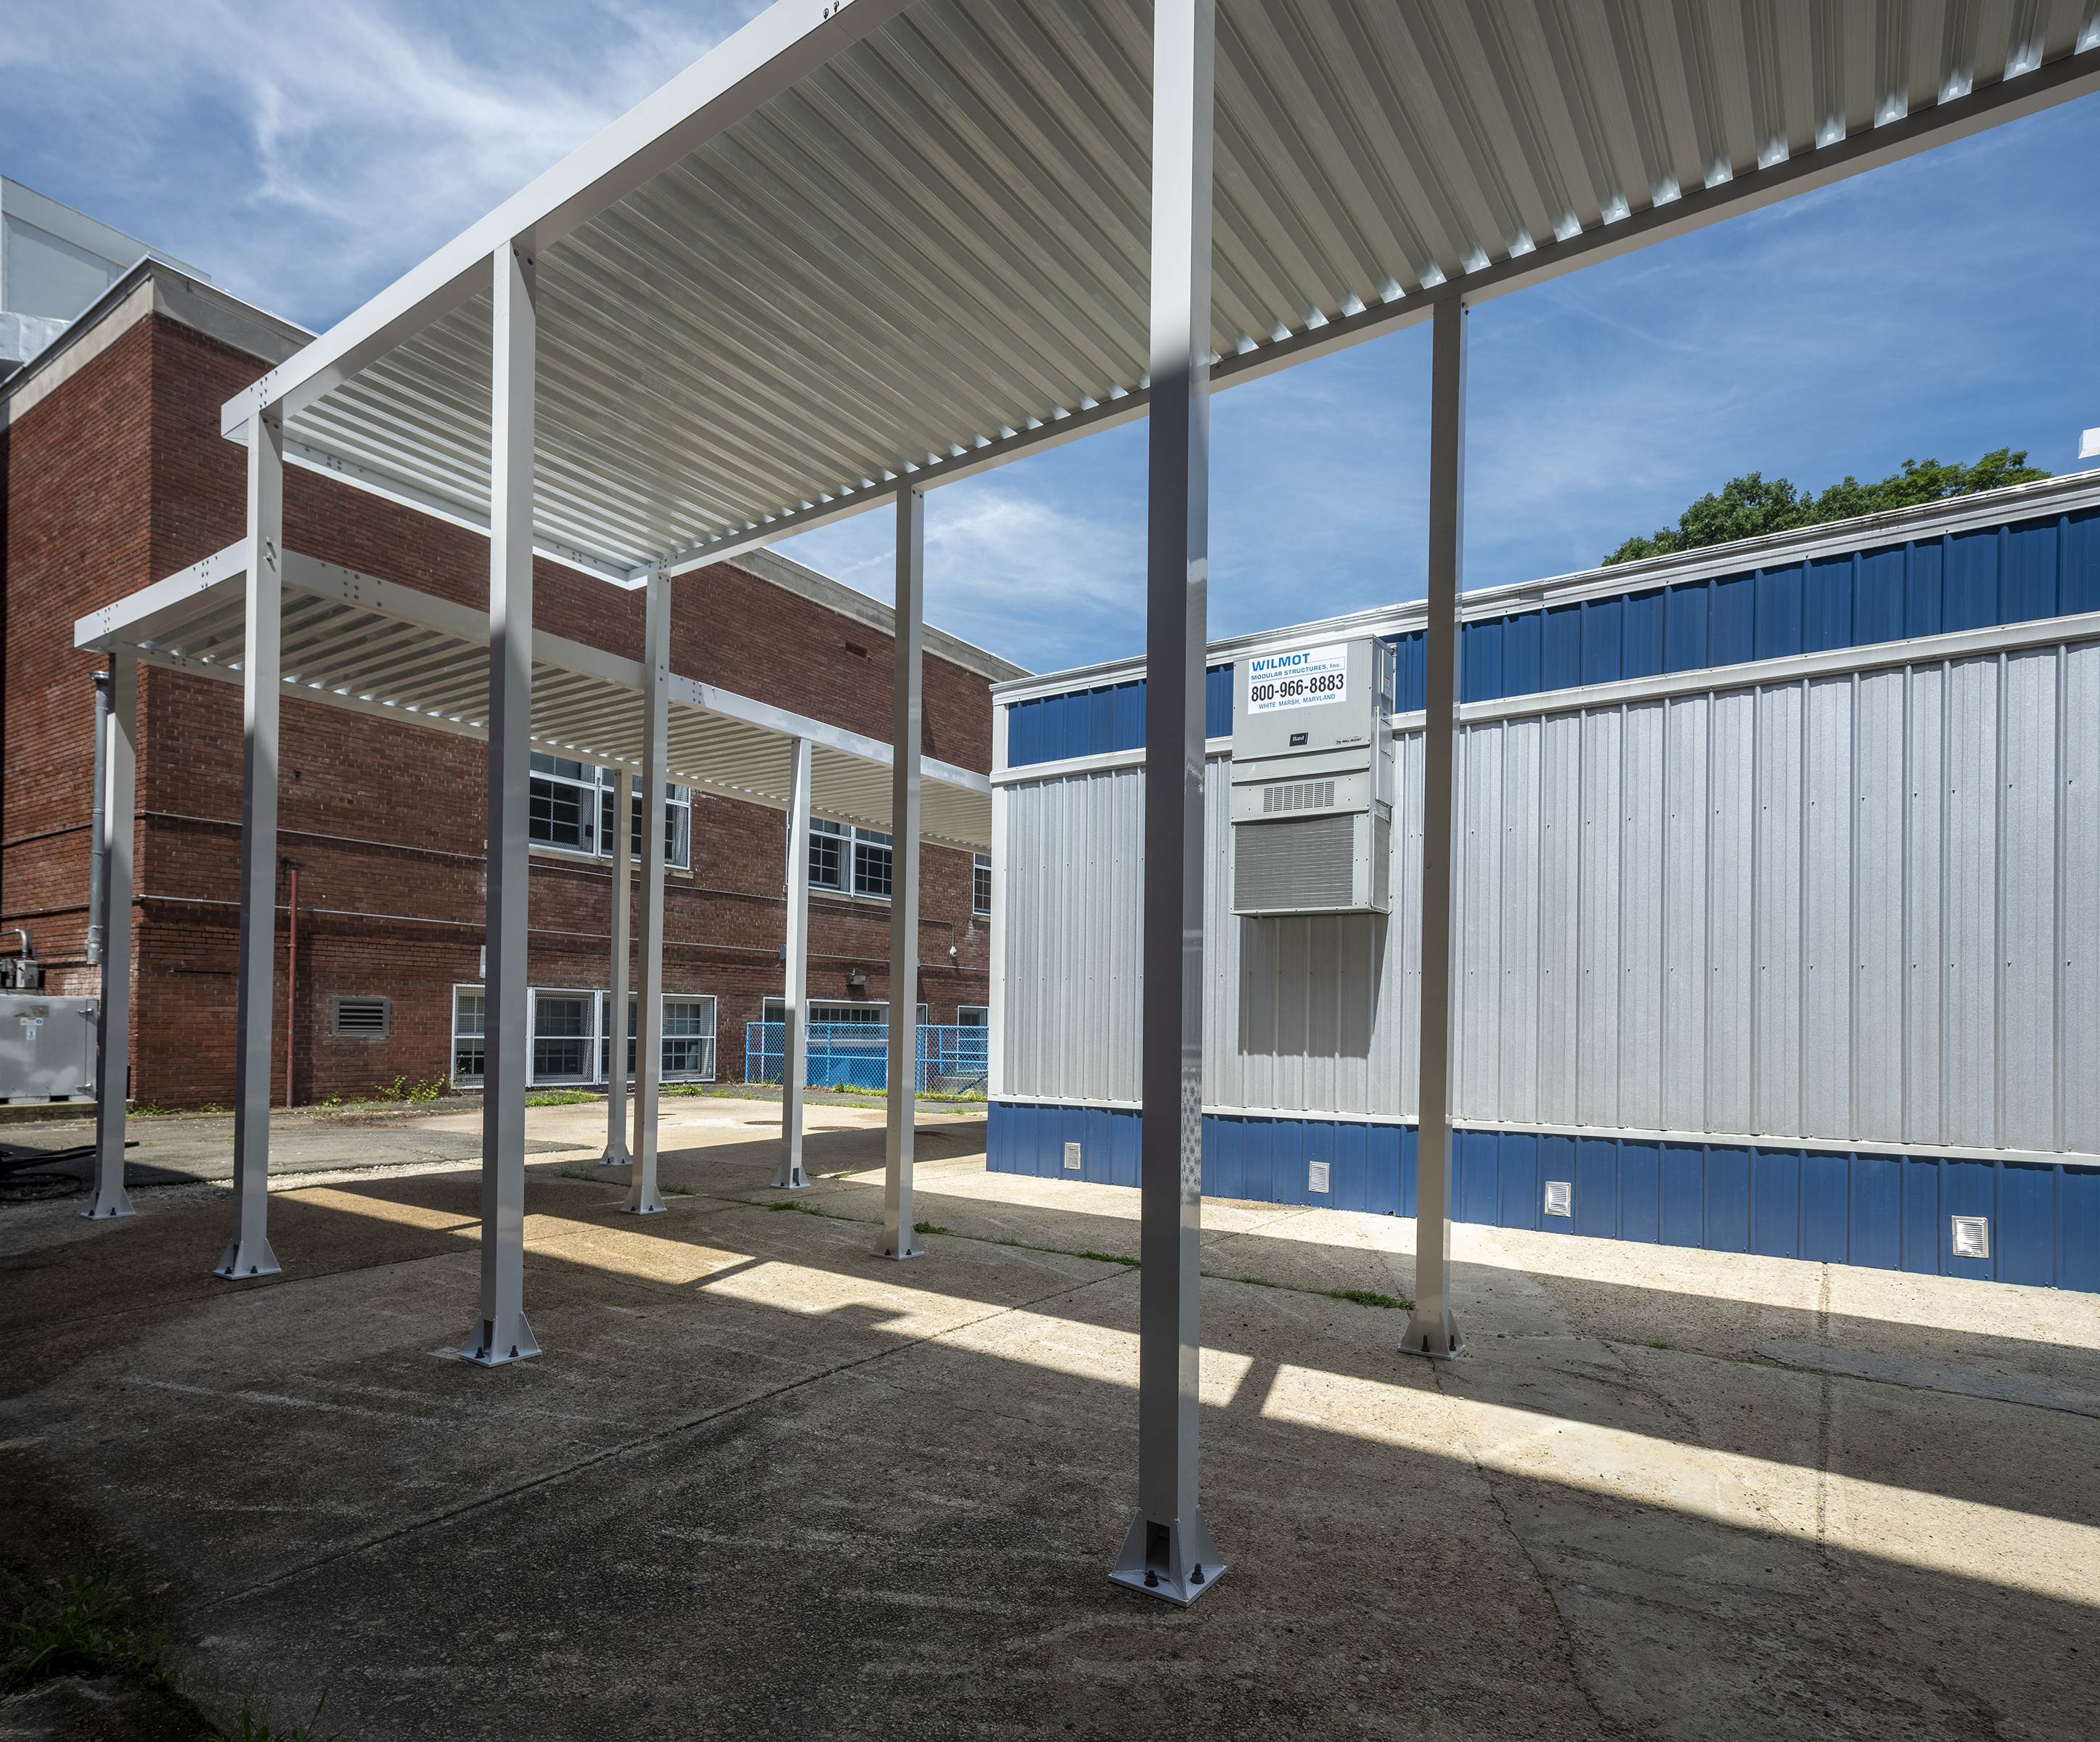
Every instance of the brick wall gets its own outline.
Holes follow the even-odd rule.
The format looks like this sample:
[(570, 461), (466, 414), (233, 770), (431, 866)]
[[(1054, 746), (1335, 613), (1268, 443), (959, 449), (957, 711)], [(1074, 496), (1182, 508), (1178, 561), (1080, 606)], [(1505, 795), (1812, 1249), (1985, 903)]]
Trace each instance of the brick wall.
[[(218, 435), (218, 406), (261, 372), (257, 360), (171, 320), (149, 317), (0, 435), (6, 622), (5, 852), (0, 852), (0, 924), (32, 924), (52, 991), (90, 990), (93, 975), (78, 964), (85, 937), (94, 657), (72, 649), (74, 619), (231, 544), (242, 534), (245, 452)], [(479, 743), (286, 698), (282, 708), (276, 1094), (284, 1093), (289, 867), (299, 873), (295, 1096), (303, 1101), (449, 1073), (452, 986), (477, 981), (484, 899), (485, 748)], [(235, 685), (151, 669), (141, 673), (132, 1092), (170, 1107), (229, 1102), (233, 1092), (242, 701)], [(890, 642), (866, 626), (726, 564), (674, 582), (673, 669), (887, 741)], [(665, 989), (717, 998), (718, 1078), (741, 1077), (743, 1027), (779, 990), (784, 927), (783, 816), (765, 808), (696, 793), (691, 871), (667, 880)], [(292, 548), (481, 609), (486, 604), (486, 540), (302, 470), (287, 469), (285, 541)], [(609, 986), (611, 874), (602, 864), (534, 855), (529, 974), (540, 987), (585, 990)], [(970, 856), (930, 845), (924, 850), (919, 995), (937, 1022), (987, 998), (988, 940), (972, 917)], [(868, 972), (863, 998), (887, 998), (888, 904), (816, 897), (811, 902), (811, 996), (844, 1001), (849, 968)], [(536, 565), (536, 615), (573, 638), (638, 658), (642, 598), (544, 562)], [(987, 771), (992, 708), (985, 678), (929, 658), (924, 752)], [(329, 1034), (336, 995), (383, 995), (393, 1000), (392, 1034), (381, 1040)]]

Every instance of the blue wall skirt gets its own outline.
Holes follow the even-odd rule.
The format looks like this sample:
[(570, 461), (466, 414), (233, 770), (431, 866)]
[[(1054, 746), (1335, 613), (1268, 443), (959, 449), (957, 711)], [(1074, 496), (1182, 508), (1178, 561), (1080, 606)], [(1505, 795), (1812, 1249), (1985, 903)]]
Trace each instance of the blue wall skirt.
[[(1454, 1219), (1511, 1228), (2100, 1292), (2100, 1167), (2027, 1162), (1957, 1160), (1931, 1156), (1458, 1131), (1454, 1135)], [(1317, 1119), (1205, 1115), (1202, 1189), (1207, 1196), (1401, 1215), (1415, 1214), (1416, 1131), (1411, 1127)], [(1135, 1187), (1139, 1184), (1139, 1116), (1135, 1111), (995, 1101), (989, 1109), (989, 1170)], [(1988, 1218), (1988, 1257), (1957, 1257), (1952, 1247), (1953, 1217)], [(1572, 1215), (1545, 1214), (1547, 1184), (1569, 1184)], [(1324, 1163), (1326, 1190), (1311, 1189)]]

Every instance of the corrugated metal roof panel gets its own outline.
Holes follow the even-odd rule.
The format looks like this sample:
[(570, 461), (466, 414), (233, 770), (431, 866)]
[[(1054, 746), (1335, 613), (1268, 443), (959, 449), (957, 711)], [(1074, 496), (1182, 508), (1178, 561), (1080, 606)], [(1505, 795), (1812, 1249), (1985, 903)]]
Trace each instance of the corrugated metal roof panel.
[[(1146, 386), (1151, 9), (1113, 0), (917, 0), (539, 251), (536, 535), (543, 547), (608, 576), (690, 556), (1051, 425), (1103, 414)], [(1597, 237), (1657, 208), (1820, 151), (2100, 43), (2090, 5), (1944, 7), (1933, 0), (1814, 8), (1778, 0), (1664, 5), (1639, 0), (1226, 0), (1219, 7), (1212, 342), (1221, 378), (1268, 367), (1310, 337), (1576, 237)], [(489, 300), (466, 301), (294, 415), (292, 439), (474, 521), (488, 516)]]

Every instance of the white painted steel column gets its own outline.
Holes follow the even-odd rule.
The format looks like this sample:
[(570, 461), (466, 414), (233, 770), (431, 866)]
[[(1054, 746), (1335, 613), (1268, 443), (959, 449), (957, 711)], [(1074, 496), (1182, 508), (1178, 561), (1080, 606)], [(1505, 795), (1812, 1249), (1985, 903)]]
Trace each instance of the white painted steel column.
[(274, 409), (264, 409), (249, 419), (244, 666), (244, 760), (234, 1133), (235, 1228), (214, 1273), (230, 1279), (275, 1273), (280, 1269), (267, 1237), (268, 1124), (272, 1078), (280, 660), (283, 443), (282, 421)]
[(1463, 535), (1467, 309), (1457, 298), (1438, 301), (1433, 313), (1429, 543), (1427, 577), (1420, 976), (1415, 1307), (1400, 1345), (1406, 1352), (1448, 1359), (1464, 1347), (1450, 1308), (1449, 1247), (1452, 1171), (1449, 1134), (1452, 872), (1455, 857), (1454, 787), (1458, 688), (1458, 624)]
[(629, 1105), (627, 1086), (628, 1014), (630, 947), (632, 796), (633, 772), (623, 764), (617, 768), (611, 869), (611, 1035), (608, 1044), (608, 1138), (601, 1165), (626, 1166), (633, 1160), (627, 1140)]
[(1202, 1158), (1204, 766), (1215, 6), (1212, 0), (1162, 0), (1155, 7), (1148, 504), (1148, 584), (1144, 870), (1139, 1504), (1111, 1577), (1186, 1606), (1224, 1570), (1198, 1504), (1200, 1198)]
[(500, 1365), (540, 1353), (523, 1307), (524, 1105), (531, 1046), (527, 1019), (529, 868), (528, 827), (533, 615), (532, 515), (536, 337), (533, 266), (528, 247), (515, 244), (501, 248), (494, 258), (490, 583), (488, 787), (487, 832), (487, 950), (480, 1311), (461, 1355), (487, 1365)]
[(634, 1153), (625, 1211), (646, 1215), (666, 1211), (657, 1185), (660, 1085), (661, 1072), (665, 836), (671, 589), (669, 576), (660, 569), (647, 582), (645, 623), (642, 893)]
[(804, 1163), (804, 1088), (806, 1079), (806, 1031), (810, 840), (811, 824), (811, 740), (798, 736), (792, 748), (787, 822), (787, 904), (783, 955), (783, 1160), (771, 1183), (774, 1188), (798, 1189), (810, 1184)]
[(102, 832), (95, 845), (104, 867), (101, 910), (90, 917), (100, 928), (102, 984), (98, 1005), (96, 1149), (91, 1201), (81, 1214), (93, 1219), (134, 1215), (125, 1184), (125, 1143), (128, 1083), (135, 794), (136, 656), (125, 649), (110, 654), (108, 712), (104, 720)]
[(924, 496), (907, 483), (897, 492), (893, 735), (892, 870), (884, 1240), (878, 1255), (902, 1259), (923, 1255), (915, 1241), (912, 1189), (917, 1053), (917, 984), (923, 646)]

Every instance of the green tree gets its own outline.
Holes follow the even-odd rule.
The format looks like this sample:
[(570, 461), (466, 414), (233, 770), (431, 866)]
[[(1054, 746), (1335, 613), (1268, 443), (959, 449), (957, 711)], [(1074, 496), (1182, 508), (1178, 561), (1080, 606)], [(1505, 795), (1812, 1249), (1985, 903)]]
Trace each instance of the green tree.
[(1899, 471), (1867, 484), (1850, 475), (1818, 494), (1800, 490), (1785, 478), (1767, 481), (1758, 472), (1732, 478), (1720, 492), (1701, 496), (1683, 512), (1674, 527), (1659, 527), (1652, 536), (1630, 537), (1604, 559), (1604, 566), (1715, 545), (2046, 478), (2049, 472), (2027, 465), (2027, 452), (2000, 448), (1970, 465), (1906, 460)]

